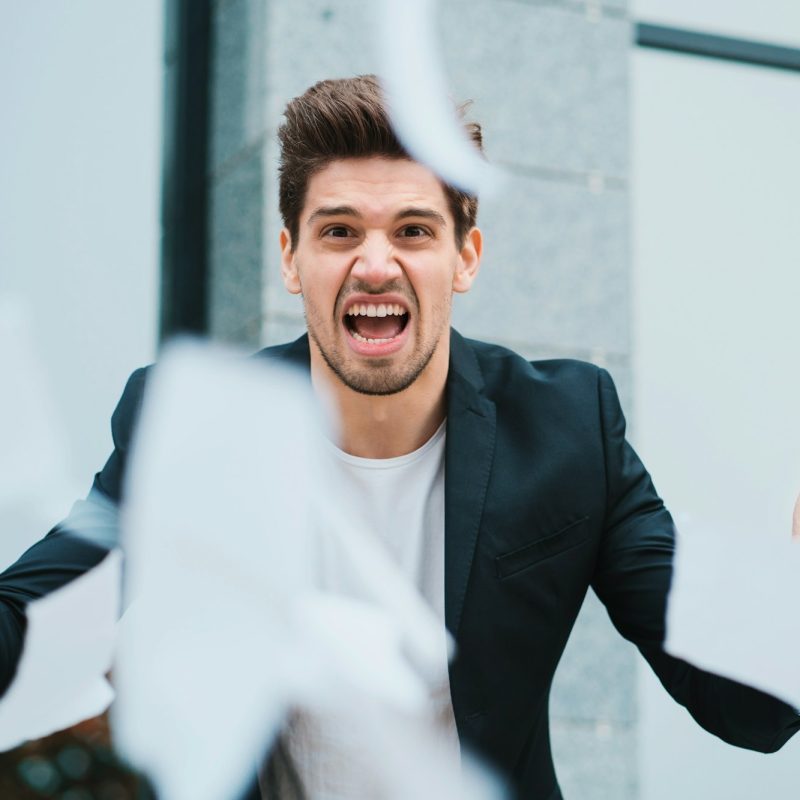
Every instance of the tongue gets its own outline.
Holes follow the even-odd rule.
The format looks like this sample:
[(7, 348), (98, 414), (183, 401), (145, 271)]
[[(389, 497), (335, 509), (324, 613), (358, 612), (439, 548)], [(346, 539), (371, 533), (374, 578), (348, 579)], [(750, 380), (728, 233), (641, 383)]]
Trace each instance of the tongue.
[(388, 315), (385, 317), (375, 317), (359, 316), (353, 317), (353, 329), (360, 335), (365, 338), (372, 339), (389, 339), (394, 337), (400, 333), (402, 329), (402, 325), (401, 318), (393, 315)]

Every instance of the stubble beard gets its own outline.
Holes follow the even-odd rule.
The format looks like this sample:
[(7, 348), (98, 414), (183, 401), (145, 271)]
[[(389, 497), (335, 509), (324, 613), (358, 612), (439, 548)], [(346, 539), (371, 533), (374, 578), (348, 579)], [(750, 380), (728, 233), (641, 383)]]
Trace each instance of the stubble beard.
[(363, 395), (386, 396), (402, 392), (415, 382), (431, 360), (436, 349), (436, 343), (425, 351), (415, 349), (411, 362), (403, 369), (392, 369), (390, 359), (374, 359), (362, 369), (348, 368), (337, 348), (332, 348), (330, 353), (322, 344), (313, 329), (309, 326), (309, 335), (315, 343), (326, 364), (341, 382), (350, 389)]
[[(407, 363), (393, 368), (391, 358), (370, 359), (368, 363), (362, 366), (348, 364), (345, 356), (341, 351), (341, 347), (334, 341), (329, 348), (323, 342), (318, 333), (318, 327), (321, 317), (315, 309), (304, 302), (304, 313), (309, 336), (315, 344), (327, 366), (346, 387), (360, 394), (372, 396), (386, 396), (399, 393), (411, 386), (422, 374), (432, 359), (442, 335), (446, 333), (448, 316), (445, 308), (437, 307), (434, 316), (442, 319), (434, 334), (428, 342), (417, 342)], [(334, 326), (339, 325), (338, 319), (334, 317)]]

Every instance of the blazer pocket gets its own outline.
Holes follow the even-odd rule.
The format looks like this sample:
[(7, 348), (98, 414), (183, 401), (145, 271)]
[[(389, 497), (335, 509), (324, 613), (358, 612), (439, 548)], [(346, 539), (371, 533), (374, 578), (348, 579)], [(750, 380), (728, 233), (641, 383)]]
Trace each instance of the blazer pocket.
[(497, 556), (495, 560), (497, 577), (502, 579), (507, 578), (537, 563), (583, 543), (589, 536), (588, 516), (585, 516), (560, 529), (555, 533), (503, 555)]

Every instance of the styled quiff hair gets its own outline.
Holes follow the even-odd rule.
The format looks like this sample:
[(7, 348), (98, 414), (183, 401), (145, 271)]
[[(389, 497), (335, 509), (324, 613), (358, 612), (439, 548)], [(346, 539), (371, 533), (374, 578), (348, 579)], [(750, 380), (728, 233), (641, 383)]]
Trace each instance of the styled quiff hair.
[[(376, 156), (412, 160), (397, 138), (391, 126), (378, 79), (373, 75), (364, 75), (351, 78), (326, 80), (316, 83), (303, 94), (289, 102), (284, 112), (285, 120), (277, 130), (281, 148), (279, 167), (279, 206), (284, 225), (288, 229), (293, 251), (298, 243), (300, 217), (311, 177), (335, 160)], [(454, 222), (456, 245), (461, 247), (468, 231), (476, 224), (478, 198), (442, 182)], [(456, 109), (463, 126), (477, 149), (483, 153), (481, 126), (477, 123), (464, 121), (463, 117), (469, 104), (465, 103)]]

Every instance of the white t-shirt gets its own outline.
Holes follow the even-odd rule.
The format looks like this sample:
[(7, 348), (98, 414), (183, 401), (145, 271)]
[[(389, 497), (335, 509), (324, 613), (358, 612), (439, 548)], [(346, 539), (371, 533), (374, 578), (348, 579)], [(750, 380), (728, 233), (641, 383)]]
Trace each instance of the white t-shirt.
[(417, 450), (402, 456), (383, 459), (370, 459), (348, 455), (326, 440), (327, 452), (332, 461), (332, 478), (335, 497), (348, 518), (363, 530), (371, 531), (381, 540), (389, 554), (444, 623), (444, 465), (446, 425), (444, 421), (430, 439)]
[[(373, 532), (442, 622), (441, 676), (431, 691), (431, 721), (438, 737), (456, 762), (460, 756), (450, 691), (447, 660), (447, 644), (444, 623), (444, 485), (446, 425), (444, 421), (431, 438), (416, 451), (399, 457), (384, 459), (369, 459), (349, 455), (327, 441), (324, 456), (331, 459), (333, 490), (339, 510), (359, 528)], [(376, 767), (359, 758), (358, 731), (335, 717), (300, 713), (290, 724), (285, 738), (309, 800), (333, 800), (377, 797), (376, 776), (370, 773)]]

